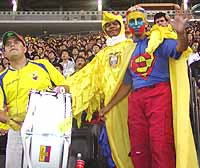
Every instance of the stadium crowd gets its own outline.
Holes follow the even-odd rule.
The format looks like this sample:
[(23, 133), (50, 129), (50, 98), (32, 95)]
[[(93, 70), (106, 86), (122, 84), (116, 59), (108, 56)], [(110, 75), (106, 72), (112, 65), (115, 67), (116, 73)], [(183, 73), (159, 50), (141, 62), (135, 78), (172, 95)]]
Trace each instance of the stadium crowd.
[[(60, 71), (66, 78), (82, 68), (95, 57), (96, 54), (102, 49), (106, 47), (106, 38), (103, 32), (90, 32), (87, 34), (75, 34), (57, 35), (53, 35), (33, 37), (30, 35), (26, 35), (25, 38), (27, 44), (27, 48), (26, 57), (32, 60), (41, 59), (46, 59)], [(197, 52), (198, 56), (200, 52), (200, 22), (195, 21), (193, 22), (189, 22), (185, 30), (187, 34), (189, 45), (193, 50), (193, 52)], [(0, 73), (9, 66), (9, 60), (4, 56), (3, 47), (0, 51)], [(129, 38), (130, 34), (127, 28), (126, 35)], [(147, 30), (151, 29), (148, 25)]]
[[(85, 65), (92, 60), (93, 57), (102, 49), (106, 46), (106, 39), (103, 32), (89, 32), (86, 34), (81, 35), (81, 33), (77, 34), (56, 35), (44, 36), (33, 37), (30, 35), (26, 35), (25, 39), (27, 43), (28, 50), (26, 54), (27, 58), (33, 60), (42, 58), (47, 59), (66, 77), (72, 74), (77, 70), (81, 69)], [(190, 48), (192, 48), (193, 44), (197, 44), (197, 48), (198, 54), (200, 51), (200, 22), (196, 21), (192, 21), (194, 22), (190, 22), (186, 28), (187, 36)], [(3, 56), (2, 48), (0, 51), (0, 72), (4, 70), (9, 64), (9, 62), (7, 58)], [(126, 30), (127, 36), (129, 36), (129, 32)], [(148, 29), (151, 27), (149, 26), (146, 28)]]

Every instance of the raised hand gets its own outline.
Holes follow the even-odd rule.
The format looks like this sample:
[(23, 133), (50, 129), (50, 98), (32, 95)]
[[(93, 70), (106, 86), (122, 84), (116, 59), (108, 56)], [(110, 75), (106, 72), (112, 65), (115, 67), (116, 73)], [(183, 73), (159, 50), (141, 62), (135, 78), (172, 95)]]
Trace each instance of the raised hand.
[(186, 24), (189, 18), (188, 11), (184, 11), (183, 8), (181, 8), (177, 5), (176, 4), (175, 9), (176, 13), (174, 19), (169, 19), (169, 23), (173, 26), (174, 30), (178, 33), (176, 34), (183, 34), (185, 30)]

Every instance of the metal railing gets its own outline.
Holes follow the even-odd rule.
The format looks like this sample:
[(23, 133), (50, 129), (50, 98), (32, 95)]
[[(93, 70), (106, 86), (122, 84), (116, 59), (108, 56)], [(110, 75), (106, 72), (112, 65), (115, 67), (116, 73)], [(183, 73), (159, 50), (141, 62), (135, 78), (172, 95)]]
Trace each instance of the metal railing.
[[(9, 11), (0, 11), (0, 19), (1, 21), (6, 20), (25, 20), (23, 21), (30, 20), (59, 20), (63, 21), (70, 20), (78, 20), (76, 21), (85, 20), (101, 20), (102, 16), (102, 12), (96, 11), (15, 11), (17, 12)], [(174, 10), (148, 10), (146, 11), (147, 15), (147, 19), (150, 20), (152, 20), (154, 15), (158, 12), (162, 11), (163, 12), (172, 17), (174, 16), (175, 12)], [(123, 16), (125, 16), (126, 12), (127, 11), (114, 11), (117, 12)]]
[(198, 91), (199, 90), (200, 90), (194, 77), (192, 76), (192, 72), (191, 67), (189, 67), (189, 71), (190, 87), (190, 110), (191, 124), (192, 126), (194, 139), (199, 162), (200, 163), (200, 131), (200, 97)]

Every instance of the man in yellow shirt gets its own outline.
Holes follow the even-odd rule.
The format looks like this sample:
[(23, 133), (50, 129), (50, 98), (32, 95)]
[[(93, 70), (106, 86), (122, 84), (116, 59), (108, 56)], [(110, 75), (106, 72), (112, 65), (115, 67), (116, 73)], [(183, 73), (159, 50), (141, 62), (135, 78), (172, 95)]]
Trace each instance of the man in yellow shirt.
[(5, 56), (9, 59), (10, 65), (7, 69), (5, 69), (0, 75), (0, 133), (4, 134), (8, 131), (8, 139), (6, 153), (6, 168), (17, 168), (21, 167), (22, 163), (22, 144), (20, 132), (20, 129), (25, 117), (26, 113), (26, 109), (28, 101), (29, 91), (32, 89), (40, 90), (44, 90), (49, 87), (56, 86), (64, 86), (65, 82), (65, 78), (61, 74), (52, 64), (45, 60), (29, 61), (25, 56), (26, 50), (27, 52), (26, 44), (22, 36), (12, 31), (4, 33), (2, 38), (3, 42), (3, 47)]

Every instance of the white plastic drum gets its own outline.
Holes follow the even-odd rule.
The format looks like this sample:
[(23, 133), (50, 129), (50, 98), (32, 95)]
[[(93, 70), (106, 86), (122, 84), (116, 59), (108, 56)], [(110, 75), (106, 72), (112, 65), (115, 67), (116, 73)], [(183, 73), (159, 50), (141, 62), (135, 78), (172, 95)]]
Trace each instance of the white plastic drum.
[(67, 166), (69, 149), (71, 142), (72, 115), (71, 108), (71, 98), (70, 94), (58, 94), (50, 92), (44, 92), (36, 91), (32, 90), (30, 93), (28, 106), (27, 109), (27, 114), (24, 122), (22, 126), (21, 132), (24, 150), (24, 168), (66, 168)]

